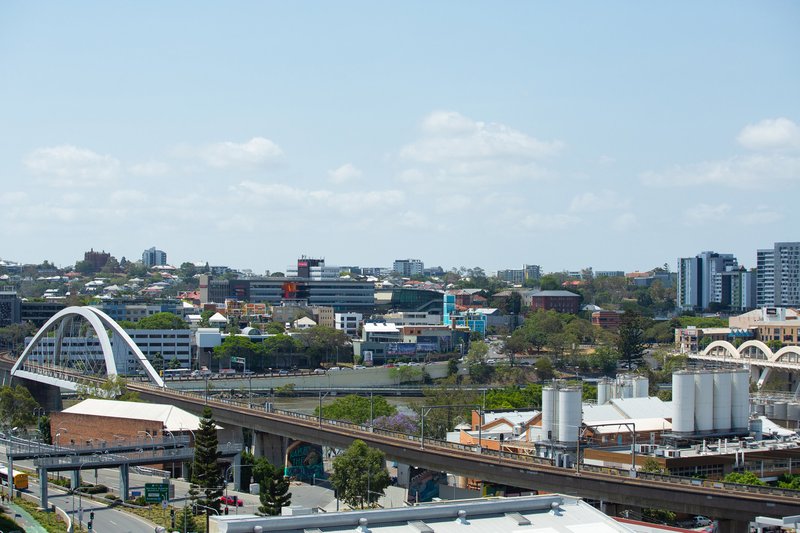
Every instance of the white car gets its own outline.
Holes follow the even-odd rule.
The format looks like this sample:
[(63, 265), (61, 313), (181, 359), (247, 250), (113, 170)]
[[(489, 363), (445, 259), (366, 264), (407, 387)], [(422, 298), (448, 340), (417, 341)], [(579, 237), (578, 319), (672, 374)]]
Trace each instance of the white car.
[(360, 365), (355, 365), (351, 368), (353, 368), (353, 370), (357, 370), (366, 369), (366, 366)]
[(703, 527), (708, 526), (712, 524), (712, 520), (707, 517), (700, 515), (693, 517), (693, 527)]

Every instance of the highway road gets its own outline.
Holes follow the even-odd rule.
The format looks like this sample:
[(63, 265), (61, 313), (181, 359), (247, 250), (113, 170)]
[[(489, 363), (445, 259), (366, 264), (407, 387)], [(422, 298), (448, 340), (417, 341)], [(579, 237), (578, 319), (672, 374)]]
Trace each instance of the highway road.
[[(50, 504), (62, 509), (70, 515), (75, 523), (75, 531), (79, 531), (79, 522), (84, 531), (87, 530), (91, 512), (94, 512), (93, 531), (99, 533), (132, 533), (153, 532), (155, 525), (131, 514), (111, 508), (102, 503), (82, 498), (78, 495), (71, 495), (64, 491), (56, 489), (51, 486), (48, 490), (52, 493), (49, 498)], [(38, 481), (30, 480), (30, 491), (34, 494), (38, 493)]]

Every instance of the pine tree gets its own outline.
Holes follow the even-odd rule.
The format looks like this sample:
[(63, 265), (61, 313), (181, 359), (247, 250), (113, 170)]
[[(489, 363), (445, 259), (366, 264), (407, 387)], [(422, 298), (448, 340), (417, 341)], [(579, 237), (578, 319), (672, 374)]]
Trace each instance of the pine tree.
[(198, 486), (202, 492), (202, 497), (198, 498), (197, 503), (201, 505), (213, 508), (219, 512), (220, 506), (219, 498), (223, 493), (223, 484), (221, 472), (217, 462), (220, 456), (218, 449), (218, 440), (216, 430), (216, 425), (212, 417), (211, 409), (206, 406), (203, 411), (199, 428), (195, 435), (195, 447), (192, 477), (192, 483)]
[(176, 513), (175, 520), (175, 530), (183, 532), (192, 532), (198, 530), (198, 524), (190, 506), (184, 506), (180, 512)]
[(621, 318), (621, 323), (618, 334), (617, 347), (621, 360), (629, 370), (633, 369), (634, 364), (640, 363), (643, 359), (645, 349), (644, 336), (644, 330), (642, 318), (640, 314), (630, 311), (626, 311)]
[(260, 490), (260, 500), (262, 505), (259, 508), (259, 512), (266, 515), (276, 516), (281, 514), (281, 508), (290, 505), (292, 496), (289, 490), (290, 485), (288, 480), (279, 469), (265, 461), (266, 464), (259, 464)]

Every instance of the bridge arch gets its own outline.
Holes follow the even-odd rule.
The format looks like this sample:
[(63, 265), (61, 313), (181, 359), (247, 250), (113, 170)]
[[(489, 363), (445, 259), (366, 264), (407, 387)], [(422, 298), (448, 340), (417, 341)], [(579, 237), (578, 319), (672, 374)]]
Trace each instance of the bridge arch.
[(60, 355), (63, 340), (65, 336), (66, 325), (76, 318), (83, 318), (91, 327), (98, 339), (102, 352), (108, 376), (117, 376), (117, 370), (110, 338), (107, 329), (112, 330), (124, 343), (126, 347), (130, 349), (150, 380), (162, 388), (165, 384), (141, 350), (125, 331), (110, 317), (99, 309), (92, 307), (71, 306), (60, 311), (53, 316), (39, 329), (14, 365), (11, 371), (12, 376), (21, 368), (30, 355), (52, 328), (57, 326), (55, 344), (55, 355)]
[(707, 355), (712, 354), (720, 350), (724, 351), (732, 358), (737, 359), (741, 359), (741, 354), (733, 344), (727, 341), (713, 341), (708, 345), (702, 353), (703, 356)]
[(777, 351), (774, 355), (774, 362), (792, 362), (796, 363), (800, 362), (800, 346), (786, 346)]

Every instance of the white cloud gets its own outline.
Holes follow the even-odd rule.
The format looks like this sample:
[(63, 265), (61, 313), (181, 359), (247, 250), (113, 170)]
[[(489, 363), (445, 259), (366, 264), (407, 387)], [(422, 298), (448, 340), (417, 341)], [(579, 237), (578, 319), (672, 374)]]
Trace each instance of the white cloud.
[[(271, 209), (295, 211), (298, 206), (317, 209), (334, 211), (347, 215), (355, 216), (368, 210), (379, 210), (400, 205), (405, 200), (405, 192), (397, 190), (361, 191), (343, 193), (322, 189), (304, 189), (276, 183), (262, 183), (251, 181), (244, 181), (232, 190), (243, 200), (260, 205), (268, 205)], [(326, 212), (320, 212), (322, 216)]]
[(546, 231), (563, 230), (575, 226), (580, 220), (579, 218), (571, 215), (563, 214), (554, 214), (528, 213), (521, 216), (519, 220), (523, 227), (529, 230), (538, 231)]
[(679, 165), (665, 171), (644, 173), (642, 179), (645, 184), (658, 187), (702, 185), (709, 184), (742, 188), (751, 188), (771, 185), (800, 183), (800, 158), (779, 154), (755, 154), (746, 156), (738, 156), (723, 160), (706, 162), (683, 166)]
[(628, 212), (629, 213), (623, 213), (614, 218), (611, 225), (614, 230), (621, 231), (627, 231), (634, 228), (638, 223), (638, 219), (636, 215)]
[(338, 184), (342, 184), (356, 180), (362, 176), (362, 171), (350, 163), (345, 164), (328, 172), (329, 177), (332, 182)]
[(270, 140), (262, 137), (255, 137), (241, 144), (227, 141), (200, 146), (180, 145), (173, 151), (176, 156), (187, 158), (197, 158), (210, 167), (219, 169), (238, 168), (251, 168), (263, 166), (273, 162), (283, 156), (283, 151), (277, 144)]
[(800, 148), (800, 128), (788, 118), (766, 119), (756, 124), (745, 126), (736, 139), (741, 146), (757, 151), (750, 154), (733, 156), (727, 159), (708, 161), (685, 165), (677, 165), (670, 169), (659, 171), (649, 171), (642, 174), (641, 179), (644, 184), (659, 187), (710, 185), (728, 186), (745, 189), (768, 186), (778, 186), (800, 183), (800, 157), (784, 152)]
[(118, 160), (112, 156), (99, 154), (91, 150), (70, 145), (60, 145), (34, 150), (24, 160), (24, 166), (33, 174), (46, 180), (52, 185), (58, 187), (91, 187), (100, 185), (113, 181), (119, 176), (120, 164)]
[(559, 141), (541, 141), (502, 124), (474, 121), (454, 112), (437, 111), (426, 117), (423, 123), (423, 130), (427, 135), (422, 139), (403, 148), (400, 153), (404, 158), (425, 163), (438, 163), (455, 160), (471, 159), (520, 158), (524, 160), (541, 158), (553, 155), (559, 152), (563, 146)]
[(564, 146), (560, 141), (542, 141), (503, 124), (475, 121), (456, 112), (448, 111), (435, 111), (422, 120), (422, 138), (400, 149), (400, 158), (415, 163), (415, 168), (403, 170), (399, 175), (402, 181), (450, 184), (454, 183), (490, 186), (494, 183), (531, 179), (542, 179), (551, 177), (551, 173), (540, 165), (541, 160), (557, 154)]
[(783, 219), (784, 217), (782, 213), (777, 211), (774, 207), (763, 205), (759, 205), (753, 209), (749, 209), (744, 213), (737, 217), (744, 225), (761, 225), (774, 223)]
[(630, 200), (622, 197), (614, 191), (608, 190), (604, 190), (597, 193), (591, 192), (585, 192), (573, 198), (569, 207), (570, 212), (579, 213), (588, 213), (626, 209), (630, 204)]
[(744, 127), (737, 137), (738, 143), (744, 147), (753, 150), (791, 150), (800, 149), (800, 127), (790, 119), (781, 117), (774, 119), (766, 119), (755, 124), (751, 124)]
[(716, 205), (702, 203), (694, 206), (684, 211), (683, 216), (684, 225), (692, 226), (713, 223), (719, 223), (726, 219), (732, 208), (729, 204), (723, 203)]
[(163, 176), (169, 173), (171, 169), (169, 165), (165, 163), (157, 161), (148, 161), (148, 162), (133, 164), (128, 167), (128, 172), (131, 174), (136, 176), (151, 177)]
[(28, 193), (21, 191), (0, 191), (0, 205), (12, 207), (16, 207), (23, 203), (27, 201), (28, 197)]
[(142, 204), (147, 201), (147, 195), (141, 191), (126, 189), (114, 191), (109, 198), (111, 204), (119, 206), (124, 206), (128, 207)]

